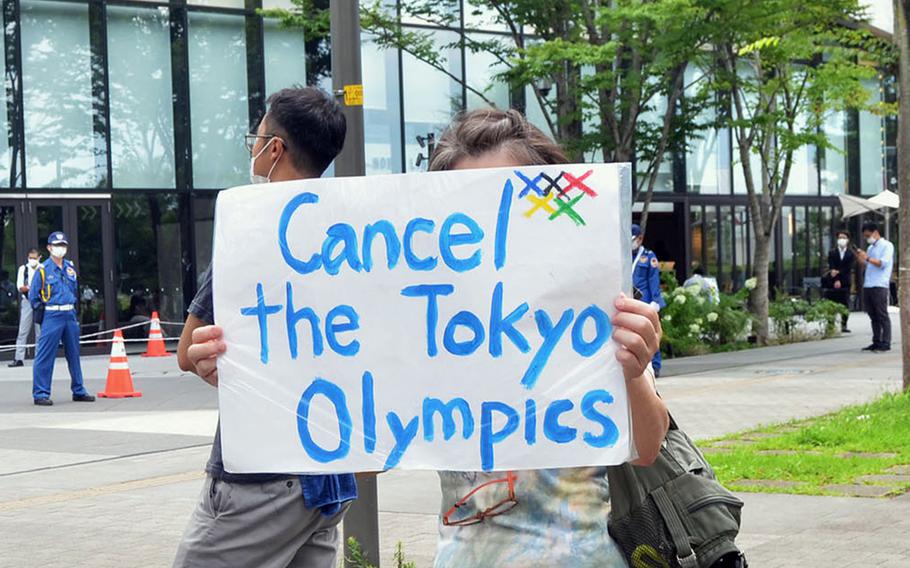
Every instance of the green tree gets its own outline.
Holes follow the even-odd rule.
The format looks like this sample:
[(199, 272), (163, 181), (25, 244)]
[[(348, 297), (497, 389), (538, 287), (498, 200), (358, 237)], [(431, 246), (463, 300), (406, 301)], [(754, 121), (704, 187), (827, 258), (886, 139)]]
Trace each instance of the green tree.
[[(457, 0), (402, 0), (397, 8), (382, 0), (367, 0), (361, 4), (362, 27), (380, 47), (400, 49), (458, 82), (481, 101), (494, 106), (487, 88), (463, 82), (461, 77), (451, 72), (445, 54), (452, 48), (468, 52), (492, 54), (502, 70), (495, 74), (494, 81), (507, 84), (511, 92), (530, 92), (542, 110), (551, 134), (577, 161), (598, 157), (605, 162), (637, 162), (635, 198), (645, 203), (641, 224), (646, 227), (647, 211), (663, 160), (669, 151), (681, 148), (684, 132), (697, 130), (700, 125), (681, 117), (695, 116), (698, 105), (708, 102), (706, 97), (684, 97), (686, 66), (704, 53), (714, 22), (704, 0), (465, 0), (465, 13), (488, 16), (507, 33), (493, 38), (463, 33)], [(271, 10), (264, 13), (311, 34), (325, 33), (324, 12), (316, 0), (294, 0), (294, 10)], [(454, 32), (454, 40), (441, 46), (430, 30), (400, 25), (402, 20), (416, 21)]]
[(754, 236), (755, 250), (753, 269), (757, 282), (752, 298), (756, 334), (760, 343), (765, 344), (769, 337), (768, 320), (770, 247), (798, 150), (810, 144), (824, 149), (830, 146), (823, 131), (824, 119), (829, 113), (847, 108), (866, 108), (884, 113), (884, 108), (868, 106), (869, 95), (862, 82), (877, 77), (878, 67), (888, 56), (887, 45), (872, 34), (847, 23), (862, 21), (866, 16), (858, 0), (763, 0), (759, 2), (743, 2), (739, 0), (718, 0), (713, 3), (718, 24), (713, 52), (717, 63), (704, 69), (713, 76), (711, 88), (730, 95), (720, 113), (719, 126), (731, 128), (734, 135), (736, 156), (742, 169)]

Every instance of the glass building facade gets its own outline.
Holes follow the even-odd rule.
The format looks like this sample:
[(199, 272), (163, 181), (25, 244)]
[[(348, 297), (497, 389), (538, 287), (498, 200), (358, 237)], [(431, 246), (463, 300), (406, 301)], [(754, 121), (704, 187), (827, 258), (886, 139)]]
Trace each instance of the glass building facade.
[[(327, 49), (257, 13), (260, 8), (290, 7), (288, 0), (121, 0), (3, 0), (5, 109), (0, 115), (6, 134), (0, 138), (0, 343), (13, 342), (18, 314), (14, 277), (29, 248), (43, 249), (49, 231), (66, 230), (81, 277), (80, 317), (86, 332), (114, 327), (158, 311), (164, 321), (181, 322), (211, 255), (212, 218), (217, 190), (247, 182), (249, 158), (242, 137), (262, 116), (267, 95), (283, 87), (306, 84), (328, 85)], [(485, 104), (475, 90), (500, 106), (520, 107), (541, 128), (547, 125), (530, 87), (522, 92), (490, 79), (501, 64), (492, 56), (458, 47), (459, 30), (476, 40), (510, 40), (503, 29), (469, 9), (458, 19), (463, 30), (439, 29), (409, 19), (404, 26), (431, 32), (447, 63), (436, 69), (403, 52), (378, 48), (367, 33), (362, 38), (366, 174), (420, 171), (426, 168), (429, 134), (437, 134), (457, 111)], [(728, 289), (739, 287), (750, 272), (753, 249), (744, 185), (728, 130), (706, 131), (662, 166), (645, 243), (684, 276), (694, 262), (702, 265)], [(840, 223), (836, 194), (872, 195), (895, 184), (894, 124), (868, 112), (847, 112), (831, 118), (824, 128), (835, 149), (800, 151), (775, 243), (774, 280), (782, 289), (799, 289), (803, 278), (819, 274), (823, 255)], [(893, 81), (869, 83), (869, 91), (879, 100), (894, 100)]]

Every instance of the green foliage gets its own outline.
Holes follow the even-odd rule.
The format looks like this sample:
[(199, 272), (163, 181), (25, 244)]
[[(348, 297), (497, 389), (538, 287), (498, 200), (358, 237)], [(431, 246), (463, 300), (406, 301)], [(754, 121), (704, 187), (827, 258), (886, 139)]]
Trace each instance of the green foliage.
[[(829, 415), (800, 422), (774, 426), (761, 430), (762, 438), (740, 445), (723, 445), (730, 453), (709, 453), (708, 457), (720, 480), (730, 489), (748, 491), (757, 489), (739, 480), (777, 480), (797, 482), (794, 486), (778, 487), (761, 486), (760, 491), (811, 494), (827, 494), (826, 484), (853, 484), (859, 476), (885, 473), (890, 466), (910, 463), (910, 393), (888, 394), (871, 403), (848, 407)], [(907, 489), (910, 483), (896, 480), (887, 484)], [(751, 437), (746, 433), (728, 438), (733, 441)], [(700, 444), (705, 448), (717, 440)], [(854, 454), (848, 459), (843, 458), (848, 452)]]
[[(377, 568), (366, 559), (360, 543), (352, 537), (347, 539), (348, 556), (345, 559), (356, 568)], [(416, 568), (416, 563), (407, 560), (404, 553), (402, 543), (399, 541), (396, 545), (396, 549), (393, 558), (395, 568)]]
[(810, 322), (817, 322), (823, 324), (823, 333), (824, 337), (830, 337), (838, 334), (838, 322), (849, 315), (849, 311), (846, 307), (839, 303), (824, 299), (812, 303), (805, 316), (806, 320)]
[(356, 568), (376, 568), (375, 566), (368, 562), (362, 550), (360, 543), (355, 538), (351, 537), (347, 539), (348, 556), (345, 559)]
[(830, 337), (836, 335), (838, 331), (838, 318), (849, 314), (848, 309), (841, 304), (827, 300), (819, 300), (811, 304), (802, 298), (781, 296), (769, 305), (769, 313), (775, 334), (779, 341), (796, 341), (807, 337), (807, 333), (801, 326), (802, 322), (821, 324), (821, 337)]
[(665, 278), (667, 306), (661, 311), (661, 323), (663, 331), (662, 350), (667, 356), (675, 357), (725, 351), (742, 348), (748, 345), (745, 340), (751, 321), (751, 317), (746, 308), (746, 303), (748, 290), (744, 289), (736, 294), (722, 294), (699, 285), (684, 287), (678, 286), (674, 278)]
[(404, 554), (401, 541), (396, 544), (396, 550), (393, 559), (396, 568), (416, 568), (416, 563), (407, 561)]

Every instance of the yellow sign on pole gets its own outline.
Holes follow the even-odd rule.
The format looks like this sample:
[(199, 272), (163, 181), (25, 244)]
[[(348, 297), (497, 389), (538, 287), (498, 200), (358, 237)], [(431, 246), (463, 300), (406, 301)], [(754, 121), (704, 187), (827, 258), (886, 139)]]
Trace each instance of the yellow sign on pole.
[(358, 84), (354, 85), (344, 85), (344, 104), (347, 106), (363, 106), (363, 84)]

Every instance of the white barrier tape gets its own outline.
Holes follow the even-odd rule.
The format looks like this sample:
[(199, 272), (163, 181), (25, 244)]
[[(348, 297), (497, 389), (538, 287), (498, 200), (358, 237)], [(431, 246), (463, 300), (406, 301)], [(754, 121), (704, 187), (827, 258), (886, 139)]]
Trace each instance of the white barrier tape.
[[(118, 330), (122, 331), (152, 324), (152, 320), (146, 321), (119, 327), (113, 329), (100, 331), (94, 333), (81, 335), (78, 339), (82, 340), (107, 334), (111, 334)], [(32, 348), (37, 346), (37, 344), (26, 344), (22, 346), (16, 345), (0, 346), (0, 353), (13, 350), (19, 347), (28, 348)], [(80, 341), (80, 344), (111, 342), (113, 338), (96, 341)], [(186, 325), (182, 322), (163, 322), (159, 320), (160, 325), (177, 325), (181, 326)], [(154, 339), (162, 339), (166, 341), (178, 339), (180, 338), (157, 337)], [(130, 342), (147, 341), (148, 339), (132, 339), (123, 341)]]
[(80, 339), (84, 339), (111, 333), (113, 333), (117, 330), (121, 331), (138, 327), (149, 325), (150, 321), (145, 322), (141, 322), (124, 326), (109, 330), (103, 330), (95, 333), (82, 335), (81, 334)]
[[(79, 345), (90, 344), (111, 343), (115, 340), (112, 338), (107, 339), (80, 341)], [(18, 346), (13, 345), (11, 346), (4, 346), (0, 347), (0, 353), (14, 351)], [(148, 339), (123, 339), (123, 343), (136, 343), (140, 342), (144, 343), (148, 342)], [(181, 338), (173, 337), (162, 337), (162, 341), (177, 341)], [(25, 344), (23, 348), (32, 348), (37, 347), (37, 344)]]

